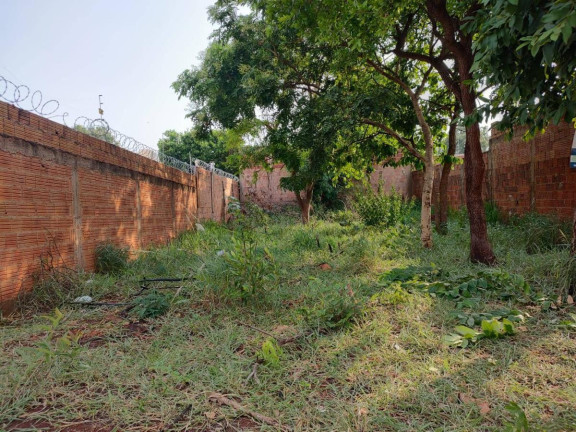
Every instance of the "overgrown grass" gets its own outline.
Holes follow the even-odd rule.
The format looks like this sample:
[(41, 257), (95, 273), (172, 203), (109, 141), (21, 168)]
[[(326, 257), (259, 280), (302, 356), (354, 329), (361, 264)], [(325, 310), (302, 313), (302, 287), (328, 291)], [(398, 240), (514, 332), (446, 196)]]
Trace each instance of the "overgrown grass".
[[(229, 228), (207, 222), (205, 231), (186, 233), (167, 247), (146, 251), (119, 276), (91, 276), (90, 292), (98, 301), (131, 302), (139, 289), (139, 279), (156, 277), (191, 278), (177, 283), (158, 282), (149, 287), (164, 294), (170, 306), (164, 315), (137, 321), (136, 314), (121, 312), (125, 307), (99, 308), (62, 307), (63, 319), (48, 333), (43, 318), (17, 318), (4, 324), (0, 333), (0, 430), (22, 425), (57, 430), (80, 424), (99, 430), (135, 431), (182, 430), (276, 430), (234, 409), (210, 403), (209, 394), (219, 392), (298, 431), (502, 431), (516, 420), (506, 406), (514, 401), (526, 415), (532, 431), (572, 431), (576, 422), (575, 331), (562, 324), (575, 307), (555, 302), (562, 288), (560, 281), (571, 276), (559, 263), (568, 261), (568, 250), (558, 247), (527, 253), (524, 225), (490, 224), (490, 234), (499, 262), (499, 270), (469, 264), (468, 258), (468, 228), (465, 221), (450, 220), (448, 236), (435, 236), (432, 251), (420, 248), (417, 223), (381, 228), (365, 227), (356, 221), (343, 223), (313, 219), (309, 226), (298, 225), (296, 217), (273, 216), (267, 227), (256, 228), (256, 248), (269, 254), (275, 263), (274, 276), (265, 279), (257, 295), (243, 301), (229, 294), (236, 280), (227, 257), (235, 251), (234, 234)], [(515, 334), (500, 338), (482, 339), (464, 349), (448, 347), (443, 341), (462, 321), (479, 330), (474, 319), (499, 309), (520, 309), (526, 320), (515, 323)], [(451, 289), (483, 272), (522, 276), (531, 288), (529, 293), (504, 282), (494, 282), (492, 289), (469, 290), (471, 297), (430, 294), (429, 283), (446, 283)], [(79, 349), (62, 361), (57, 353), (47, 361), (39, 348), (49, 333), (51, 342), (80, 333)], [(386, 282), (384, 272), (414, 266), (407, 281)], [(247, 379), (256, 368), (256, 378)]]

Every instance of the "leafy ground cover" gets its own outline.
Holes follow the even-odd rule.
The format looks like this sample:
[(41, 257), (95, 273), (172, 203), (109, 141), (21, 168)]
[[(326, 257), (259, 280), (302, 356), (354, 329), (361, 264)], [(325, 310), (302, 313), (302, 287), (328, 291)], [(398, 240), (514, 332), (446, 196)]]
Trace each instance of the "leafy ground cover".
[[(468, 228), (463, 218), (451, 217), (449, 236), (434, 236), (434, 250), (421, 249), (416, 221), (386, 228), (368, 227), (346, 214), (331, 214), (304, 227), (296, 222), (298, 216), (282, 215), (249, 227), (206, 224), (206, 229), (185, 234), (166, 247), (146, 251), (118, 276), (82, 275), (77, 283), (98, 301), (125, 303), (121, 306), (84, 307), (65, 303), (56, 311), (46, 311), (47, 318), (29, 314), (0, 321), (0, 430), (133, 431), (235, 431), (239, 430), (350, 431), (572, 431), (576, 424), (576, 322), (571, 297), (563, 289), (568, 251), (560, 246), (535, 250), (527, 244), (528, 221), (507, 225), (492, 223), (489, 233), (500, 261), (496, 269), (470, 264), (467, 259)], [(142, 289), (140, 279), (165, 277), (190, 279), (173, 282), (150, 282)]]

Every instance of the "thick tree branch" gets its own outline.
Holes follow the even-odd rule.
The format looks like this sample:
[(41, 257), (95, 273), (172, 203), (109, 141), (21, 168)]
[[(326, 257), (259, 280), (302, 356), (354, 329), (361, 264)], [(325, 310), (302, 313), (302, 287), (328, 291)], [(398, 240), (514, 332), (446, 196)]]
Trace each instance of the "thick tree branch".
[(418, 152), (413, 145), (412, 141), (402, 136), (389, 127), (383, 123), (378, 122), (365, 118), (360, 121), (364, 124), (370, 125), (378, 128), (383, 130), (387, 135), (391, 136), (395, 139), (413, 156), (424, 163), (424, 156)]
[(386, 69), (376, 62), (368, 58), (366, 61), (368, 65), (369, 65), (375, 70), (382, 75), (387, 78), (399, 85), (411, 98), (415, 94), (408, 84), (407, 84), (401, 79), (397, 76), (392, 73), (387, 71)]

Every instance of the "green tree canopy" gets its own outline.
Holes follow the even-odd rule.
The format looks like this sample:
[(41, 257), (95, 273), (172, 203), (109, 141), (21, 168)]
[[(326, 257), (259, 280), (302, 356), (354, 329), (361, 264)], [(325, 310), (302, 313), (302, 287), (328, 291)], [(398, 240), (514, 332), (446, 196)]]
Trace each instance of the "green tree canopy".
[[(300, 0), (245, 0), (249, 3), (255, 4), (267, 15), (278, 21), (290, 23), (303, 34), (312, 35), (317, 40), (348, 49), (348, 57), (358, 54), (358, 61), (366, 61), (371, 58), (375, 62), (386, 62), (390, 57), (426, 63), (438, 74), (457, 102), (466, 118), (466, 144), (465, 159), (466, 201), (470, 224), (470, 257), (473, 262), (494, 263), (495, 257), (488, 238), (482, 191), (485, 168), (480, 141), (478, 102), (478, 89), (472, 74), (472, 66), (474, 58), (472, 44), (475, 35), (466, 24), (475, 18), (480, 6), (477, 1), (445, 0), (377, 0), (369, 1), (323, 0), (314, 1)], [(431, 37), (436, 39), (436, 43), (425, 44)]]
[(216, 167), (233, 174), (239, 174), (240, 165), (239, 156), (243, 143), (242, 139), (230, 131), (215, 130), (201, 136), (195, 131), (189, 131), (181, 133), (172, 130), (164, 131), (163, 137), (158, 142), (158, 147), (160, 151), (167, 155), (185, 162), (193, 161), (199, 159), (209, 163), (214, 162)]
[(495, 88), (490, 107), (493, 114), (502, 116), (499, 127), (509, 129), (516, 125), (529, 125), (531, 133), (544, 129), (550, 121), (556, 124), (562, 119), (570, 121), (576, 118), (576, 3), (572, 0), (481, 0), (482, 7), (470, 25), (478, 35), (475, 44), (475, 66), (477, 77), (484, 79)]
[[(235, 2), (220, 2), (211, 12), (211, 17), (219, 26), (199, 68), (193, 68), (182, 73), (173, 86), (180, 94), (191, 99), (193, 108), (190, 114), (196, 126), (206, 131), (214, 127), (232, 129), (236, 131), (256, 131), (260, 139), (260, 147), (250, 149), (250, 159), (263, 162), (276, 161), (284, 163), (291, 176), (281, 181), (284, 188), (294, 191), (301, 207), (303, 221), (307, 223), (314, 183), (329, 172), (347, 168), (347, 175), (353, 175), (358, 162), (373, 162), (360, 151), (351, 153), (343, 141), (356, 131), (354, 120), (342, 111), (342, 88), (331, 69), (331, 47), (309, 43), (290, 28), (282, 28), (273, 22), (264, 21), (257, 12), (239, 16)], [(377, 139), (378, 134), (365, 134), (358, 139), (365, 143)]]

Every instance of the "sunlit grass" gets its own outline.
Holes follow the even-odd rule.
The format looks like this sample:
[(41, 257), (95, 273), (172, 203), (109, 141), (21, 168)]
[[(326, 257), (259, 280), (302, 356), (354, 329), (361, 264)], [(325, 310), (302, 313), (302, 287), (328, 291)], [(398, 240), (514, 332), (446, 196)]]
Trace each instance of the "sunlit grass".
[[(258, 245), (268, 249), (276, 265), (276, 275), (259, 295), (245, 302), (227, 297), (227, 265), (219, 251), (231, 251), (233, 233), (225, 227), (206, 223), (206, 231), (184, 234), (169, 246), (144, 252), (120, 277), (90, 276), (91, 289), (97, 300), (129, 301), (143, 277), (192, 277), (184, 282), (167, 315), (136, 324), (134, 316), (121, 314), (122, 307), (93, 309), (64, 306), (65, 319), (58, 331), (82, 331), (84, 351), (73, 361), (40, 362), (35, 345), (45, 336), (42, 319), (31, 315), (4, 324), (0, 329), (0, 430), (28, 421), (27, 427), (44, 422), (56, 429), (85, 420), (103, 430), (134, 431), (181, 430), (225, 430), (227, 424), (238, 429), (244, 414), (208, 401), (211, 392), (226, 393), (248, 408), (274, 418), (298, 431), (501, 431), (513, 420), (504, 407), (514, 401), (525, 411), (533, 430), (571, 431), (576, 423), (575, 334), (556, 325), (569, 308), (544, 311), (535, 302), (485, 298), (476, 308), (478, 312), (513, 306), (528, 312), (531, 317), (509, 338), (482, 341), (466, 349), (448, 348), (441, 340), (457, 324), (451, 314), (456, 302), (432, 297), (422, 290), (394, 290), (383, 287), (378, 278), (386, 270), (414, 265), (434, 265), (456, 275), (474, 274), (483, 268), (468, 263), (468, 226), (452, 221), (449, 236), (435, 236), (433, 250), (420, 249), (416, 224), (384, 230), (315, 220), (305, 228), (289, 217), (274, 217), (267, 228), (258, 229)], [(535, 291), (555, 299), (559, 262), (567, 257), (567, 251), (560, 249), (529, 255), (524, 240), (524, 227), (497, 225), (489, 227), (501, 269), (523, 275)], [(322, 308), (337, 291), (362, 305), (361, 312), (344, 328), (331, 331), (308, 327), (302, 311)], [(262, 345), (271, 334), (278, 340), (293, 337), (284, 345), (278, 367), (259, 365), (256, 380), (246, 381)], [(253, 420), (238, 430), (275, 430)]]

